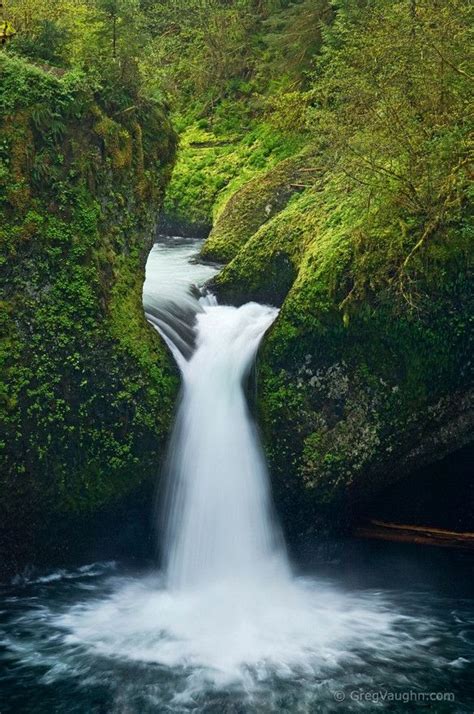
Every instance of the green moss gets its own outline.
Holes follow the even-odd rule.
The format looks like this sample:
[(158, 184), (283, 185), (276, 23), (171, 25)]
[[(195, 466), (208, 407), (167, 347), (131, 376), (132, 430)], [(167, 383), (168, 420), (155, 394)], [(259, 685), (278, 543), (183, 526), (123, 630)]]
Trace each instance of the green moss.
[[(305, 188), (307, 173), (317, 169), (314, 165), (318, 160), (307, 150), (303, 155), (287, 159), (278, 163), (275, 167), (258, 175), (246, 183), (229, 198), (220, 211), (209, 237), (203, 247), (201, 254), (204, 258), (227, 262), (237, 255), (239, 250), (256, 232), (282, 210), (293, 196)], [(258, 237), (253, 241), (258, 244)], [(273, 241), (266, 239), (267, 244)]]
[[(213, 281), (218, 292), (227, 300), (238, 302), (255, 299), (283, 305), (278, 320), (269, 332), (260, 357), (260, 411), (278, 499), (291, 527), (298, 529), (302, 519), (317, 519), (317, 514), (346, 513), (350, 502), (364, 497), (407, 472), (415, 464), (434, 459), (469, 438), (471, 425), (465, 400), (461, 396), (472, 382), (470, 363), (473, 297), (469, 273), (469, 248), (470, 238), (466, 175), (457, 175), (459, 198), (444, 216), (443, 226), (410, 262), (408, 282), (416, 281), (416, 306), (412, 306), (400, 286), (401, 269), (424, 229), (420, 217), (387, 206), (388, 196), (382, 192), (367, 211), (363, 204), (365, 193), (334, 169), (325, 173), (319, 185), (293, 197), (285, 207), (243, 242), (234, 257)], [(252, 191), (241, 193), (252, 211)]]
[[(214, 129), (206, 122), (198, 122), (186, 127), (181, 135), (177, 162), (166, 195), (164, 207), (164, 218), (165, 228), (190, 233), (207, 234), (226, 204), (227, 198), (254, 176), (260, 174), (283, 158), (294, 153), (301, 144), (301, 136), (285, 137), (264, 124), (253, 124), (247, 120), (244, 126), (234, 123), (229, 126), (223, 121), (217, 121)], [(238, 110), (238, 104), (228, 109), (229, 116), (234, 116)]]
[(0, 55), (1, 98), (0, 103), (0, 201), (4, 218), (0, 227), (3, 314), (2, 373), (0, 407), (4, 433), (0, 494), (1, 542), (9, 551), (1, 555), (6, 559), (39, 559), (42, 537), (53, 529), (50, 521), (61, 521), (64, 527), (79, 515), (93, 514), (154, 478), (170, 422), (178, 378), (162, 342), (144, 319), (141, 298), (145, 259), (153, 239), (153, 230), (174, 155), (175, 137), (160, 105), (142, 100), (132, 116), (110, 117), (76, 73), (57, 78), (21, 61)]
[[(281, 304), (296, 278), (306, 245), (313, 237), (313, 227), (309, 218), (314, 199), (312, 195), (305, 193), (293, 198), (286, 208), (264, 222), (247, 241), (243, 250), (237, 252), (235, 256), (215, 278), (212, 285), (222, 298), (233, 303), (239, 303), (252, 299), (277, 305)], [(241, 223), (240, 232), (242, 239), (245, 235), (243, 228), (249, 230), (249, 220)], [(238, 241), (231, 241), (228, 248), (229, 253), (238, 250)], [(247, 192), (248, 211), (253, 211), (254, 202)], [(225, 230), (222, 228), (222, 240), (225, 245)], [(209, 250), (217, 249), (222, 254), (212, 241), (213, 247)], [(240, 201), (244, 198), (238, 194)]]

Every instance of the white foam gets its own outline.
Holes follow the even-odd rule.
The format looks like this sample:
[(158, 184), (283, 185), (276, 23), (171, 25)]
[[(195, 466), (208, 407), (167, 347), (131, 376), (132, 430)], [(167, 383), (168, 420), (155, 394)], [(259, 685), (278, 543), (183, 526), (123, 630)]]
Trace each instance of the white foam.
[(160, 664), (170, 668), (185, 667), (194, 671), (193, 688), (198, 689), (211, 683), (218, 688), (236, 683), (247, 689), (274, 675), (283, 679), (298, 676), (323, 677), (348, 665), (354, 666), (363, 650), (365, 657), (382, 652), (386, 660), (408, 655), (411, 647), (415, 651), (420, 644), (408, 634), (408, 618), (395, 613), (376, 592), (363, 595), (346, 594), (326, 584), (312, 580), (271, 578), (265, 583), (244, 580), (237, 576), (202, 587), (175, 591), (166, 588), (162, 579), (151, 578), (121, 583), (113, 594), (99, 601), (77, 605), (67, 613), (54, 618), (54, 624), (67, 632), (65, 640), (68, 645), (85, 645), (92, 653), (114, 658)]

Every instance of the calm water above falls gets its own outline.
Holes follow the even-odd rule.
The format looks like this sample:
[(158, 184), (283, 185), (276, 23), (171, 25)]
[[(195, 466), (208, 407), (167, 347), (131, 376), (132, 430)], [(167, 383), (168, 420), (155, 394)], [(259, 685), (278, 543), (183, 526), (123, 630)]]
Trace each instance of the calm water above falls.
[[(471, 712), (473, 708), (474, 602), (464, 563), (453, 565), (452, 576), (458, 583), (448, 587), (433, 583), (432, 576), (414, 569), (409, 579), (399, 580), (374, 566), (370, 576), (344, 577), (340, 561), (309, 577), (292, 573), (272, 510), (268, 476), (257, 433), (244, 400), (243, 383), (253, 363), (260, 340), (277, 315), (276, 309), (251, 303), (238, 308), (217, 305), (213, 298), (188, 289), (191, 284), (201, 285), (215, 270), (192, 261), (198, 242), (169, 239), (151, 251), (143, 300), (149, 320), (163, 333), (182, 371), (183, 387), (165, 475), (167, 486), (160, 513), (164, 572), (131, 573), (118, 563), (101, 563), (45, 574), (4, 587), (0, 618), (0, 713), (15, 712), (211, 713), (396, 711)], [(396, 562), (401, 571), (414, 564), (406, 558)]]

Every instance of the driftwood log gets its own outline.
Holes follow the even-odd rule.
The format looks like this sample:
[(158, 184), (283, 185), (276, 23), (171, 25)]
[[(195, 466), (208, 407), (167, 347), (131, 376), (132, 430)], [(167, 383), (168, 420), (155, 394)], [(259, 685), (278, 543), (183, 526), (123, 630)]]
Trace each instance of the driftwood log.
[(376, 520), (371, 520), (366, 524), (356, 527), (354, 534), (357, 538), (376, 539), (397, 542), (411, 543), (436, 546), (441, 547), (448, 547), (474, 550), (474, 532), (460, 532), (424, 526), (393, 523)]

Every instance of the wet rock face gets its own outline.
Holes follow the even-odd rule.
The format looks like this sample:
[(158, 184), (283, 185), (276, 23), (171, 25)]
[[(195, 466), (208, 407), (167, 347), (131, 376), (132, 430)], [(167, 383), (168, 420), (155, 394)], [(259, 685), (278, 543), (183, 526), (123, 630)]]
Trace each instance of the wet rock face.
[(113, 521), (114, 504), (122, 504), (126, 494), (138, 494), (154, 478), (168, 429), (177, 382), (174, 369), (157, 333), (145, 323), (141, 297), (146, 256), (153, 241), (156, 218), (173, 161), (176, 140), (165, 111), (155, 103), (138, 102), (133, 113), (114, 115), (96, 101), (74, 76), (57, 77), (26, 62), (1, 55), (2, 92), (0, 161), (2, 168), (0, 180), (2, 271), (2, 327), (4, 334), (0, 413), (4, 433), (0, 482), (0, 559), (6, 571), (51, 556), (58, 551), (52, 534), (60, 532), (61, 552), (87, 538), (88, 523), (95, 523), (95, 515), (107, 511)]
[[(473, 391), (455, 391), (427, 404), (415, 404), (405, 384), (390, 382), (368, 373), (366, 368), (342, 361), (319, 367), (317, 356), (307, 353), (302, 360), (275, 371), (266, 362), (270, 346), (266, 345), (260, 363), (260, 409), (278, 504), (290, 536), (297, 539), (308, 534), (350, 528), (353, 515), (364, 510), (364, 505), (389, 486), (470, 443), (474, 426)], [(277, 338), (277, 325), (269, 342)]]
[[(421, 373), (417, 385), (400, 376), (404, 360), (410, 361), (414, 356), (402, 352), (394, 362), (392, 375), (381, 373), (371, 358), (369, 345), (359, 344), (356, 360), (350, 344), (344, 341), (337, 348), (346, 360), (327, 362), (324, 357), (324, 336), (314, 352), (279, 358), (277, 365), (272, 357), (272, 347), (280, 338), (277, 323), (262, 354), (260, 370), (260, 406), (270, 461), (281, 512), (286, 513), (288, 530), (301, 534), (315, 528), (345, 528), (350, 526), (353, 512), (363, 510), (363, 504), (390, 485), (408, 476), (427, 464), (433, 463), (471, 442), (474, 424), (473, 393), (471, 389), (453, 384), (452, 391), (445, 385), (433, 382), (430, 375)], [(294, 490), (301, 492), (294, 507)], [(307, 334), (303, 339), (307, 348), (311, 338)], [(425, 394), (420, 400), (421, 386)]]

